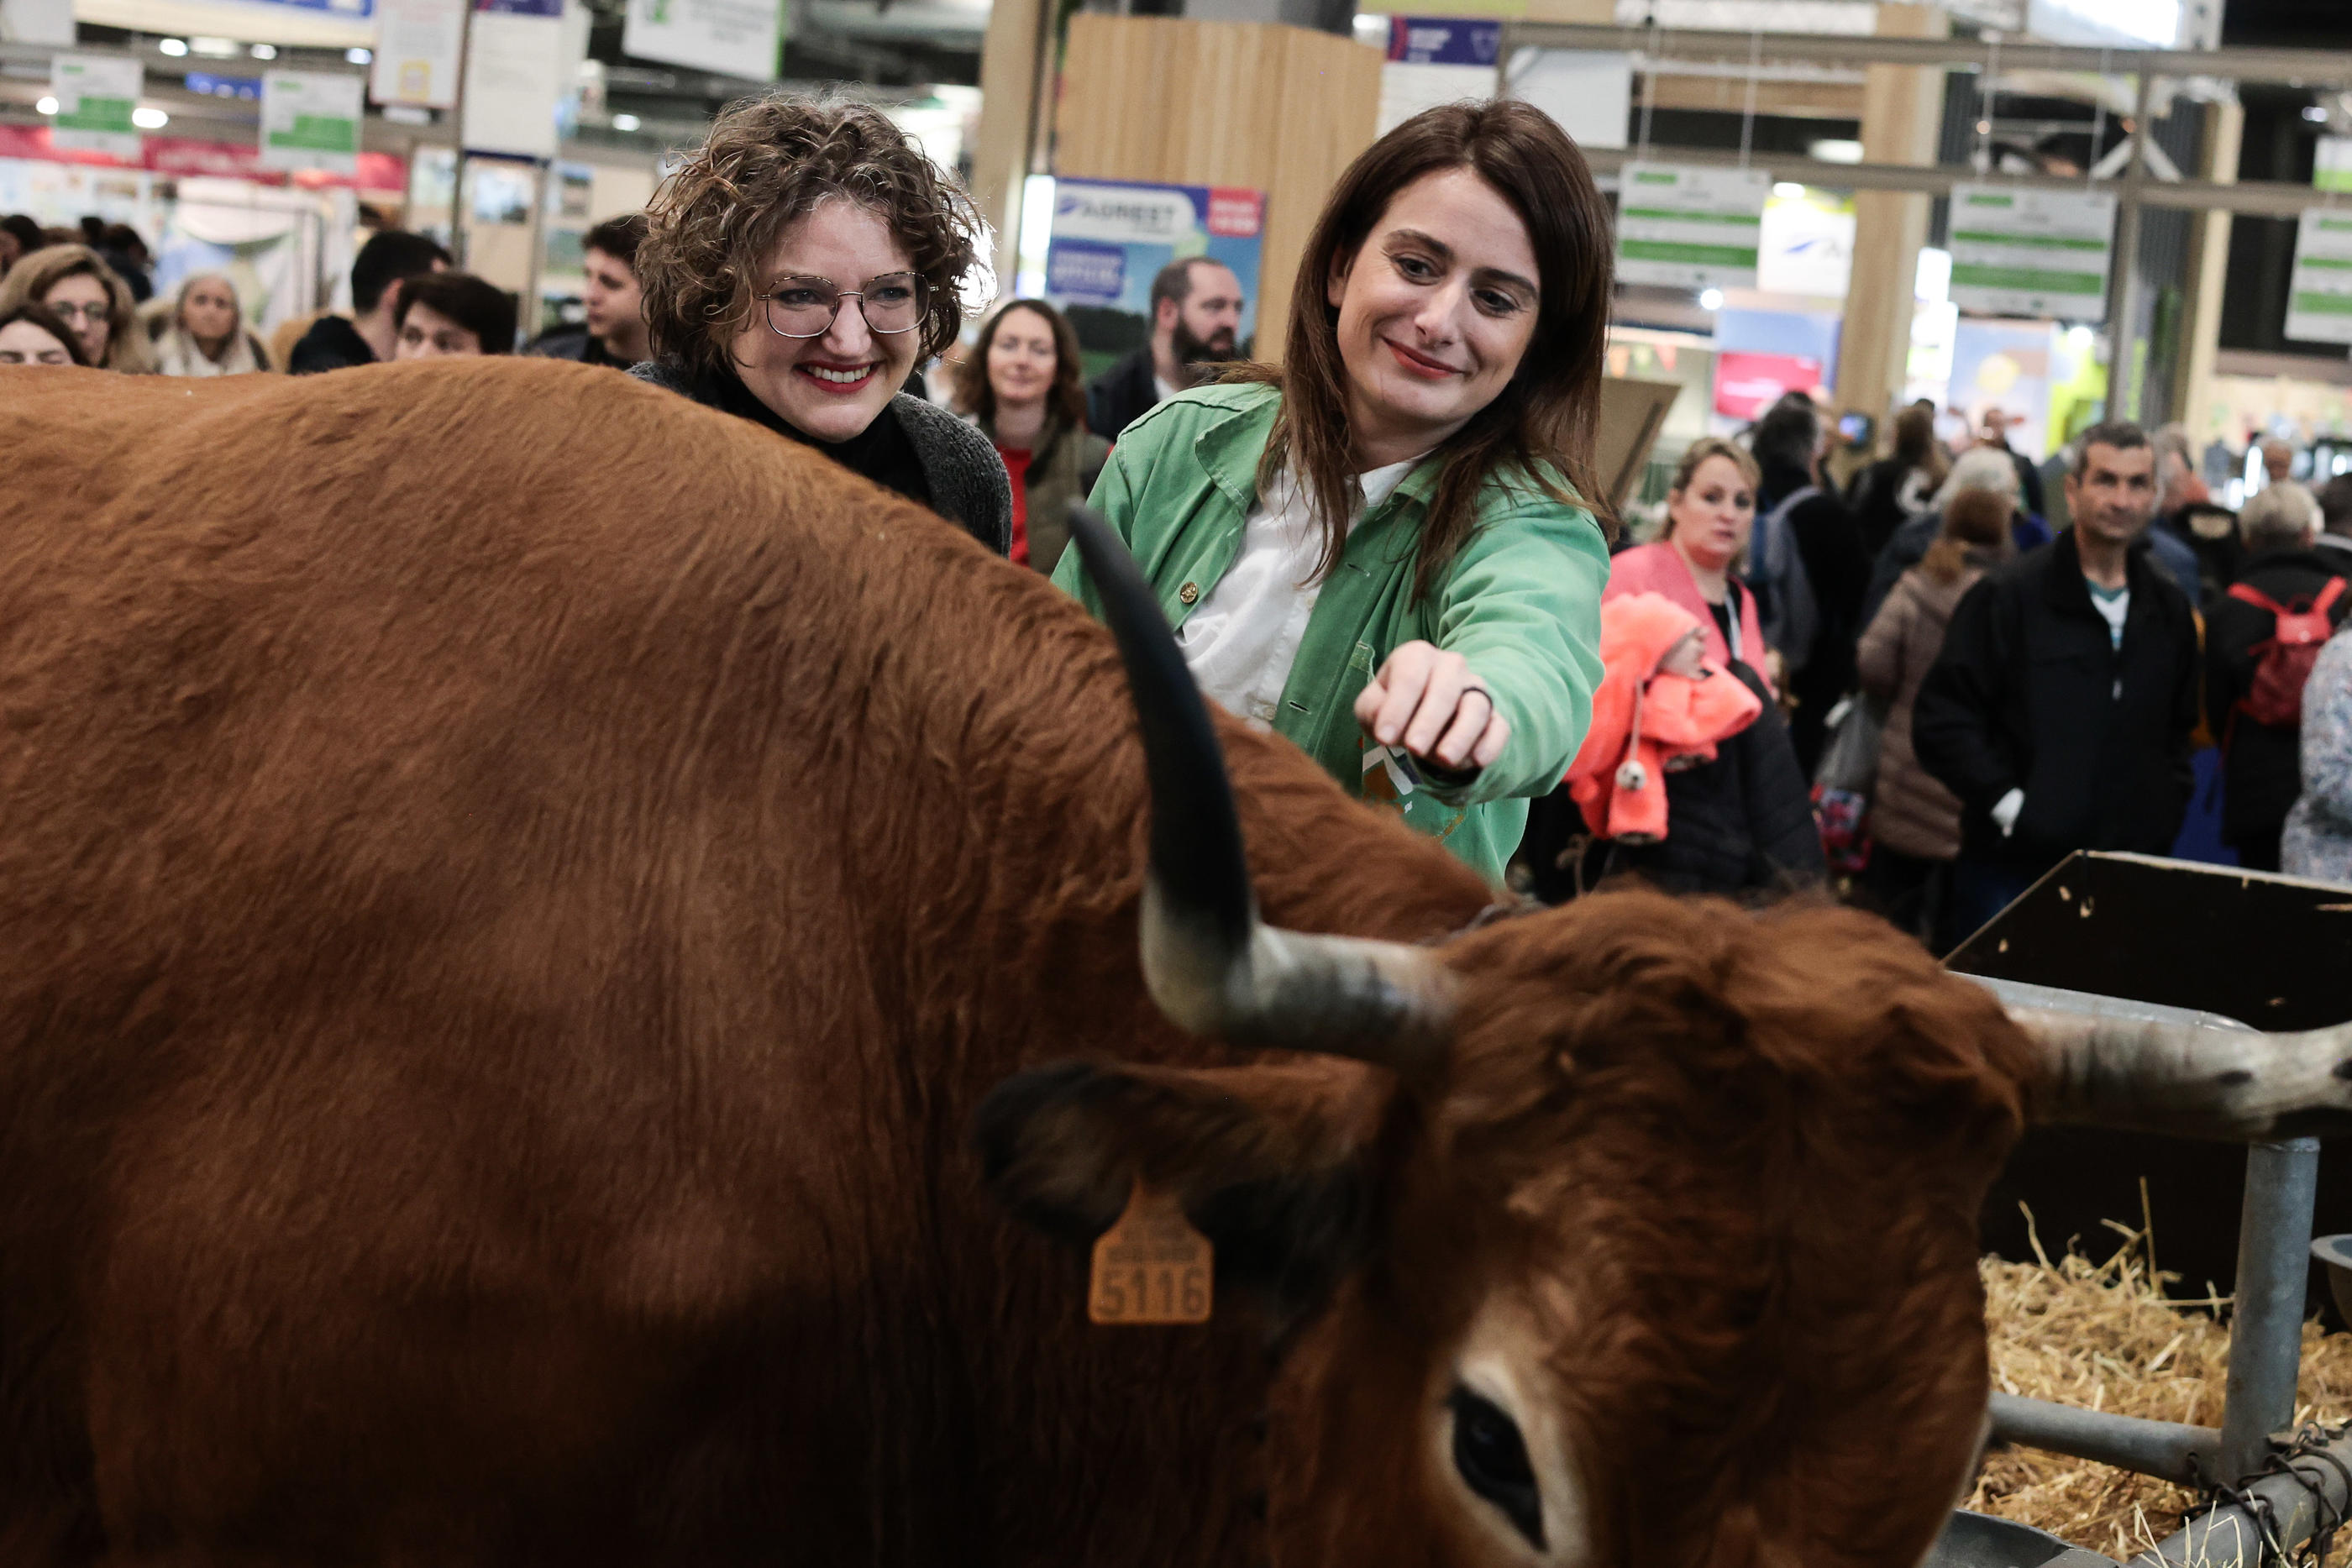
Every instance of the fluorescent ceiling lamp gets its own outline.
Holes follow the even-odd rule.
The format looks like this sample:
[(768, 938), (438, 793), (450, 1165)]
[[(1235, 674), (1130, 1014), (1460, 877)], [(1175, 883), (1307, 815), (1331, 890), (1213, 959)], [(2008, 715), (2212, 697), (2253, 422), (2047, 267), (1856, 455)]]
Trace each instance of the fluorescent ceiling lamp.
[(1720, 310), (1724, 303), (1724, 296), (1721, 290), (1715, 288), (1705, 289), (1699, 296), (1698, 304), (1702, 309), (1712, 312)]
[(611, 123), (614, 130), (625, 132), (635, 132), (641, 128), (640, 118), (633, 114), (617, 113), (612, 116)]
[(1799, 183), (1785, 182), (1775, 183), (1772, 188), (1772, 193), (1775, 197), (1789, 200), (1802, 200), (1806, 193), (1806, 187)]
[(55, 116), (59, 110), (59, 101), (53, 96), (44, 96), (38, 99), (35, 106), (37, 113), (46, 116)]
[(250, 54), (256, 59), (269, 60), (277, 57), (278, 50), (275, 46), (265, 43), (250, 45)]
[(131, 118), (134, 125), (142, 130), (154, 131), (163, 129), (169, 122), (169, 115), (160, 109), (144, 106), (134, 108)]
[(237, 57), (242, 51), (237, 42), (224, 37), (198, 37), (189, 40), (188, 48), (198, 56), (215, 58), (228, 58)]
[(355, 47), (346, 49), (345, 57), (348, 63), (354, 65), (369, 65), (373, 59), (372, 49)]
[(1859, 165), (1864, 160), (1864, 148), (1861, 141), (1843, 139), (1822, 139), (1811, 142), (1808, 149), (1809, 156), (1817, 161)]
[(189, 52), (189, 46), (184, 39), (167, 37), (161, 39), (158, 44), (159, 51), (167, 56), (176, 57), (186, 56)]

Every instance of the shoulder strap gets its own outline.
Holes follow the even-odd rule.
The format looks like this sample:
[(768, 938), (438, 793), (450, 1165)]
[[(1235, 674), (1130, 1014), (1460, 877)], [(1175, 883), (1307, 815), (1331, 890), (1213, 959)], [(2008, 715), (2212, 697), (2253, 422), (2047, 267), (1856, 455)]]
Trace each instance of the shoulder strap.
[(2274, 616), (2290, 614), (2292, 612), (2249, 584), (2240, 582), (2231, 584), (2227, 591), (2228, 596), (2240, 601), (2268, 612)]
[(2347, 587), (2346, 579), (2332, 576), (2313, 599), (2311, 609), (2314, 613), (2326, 613)]

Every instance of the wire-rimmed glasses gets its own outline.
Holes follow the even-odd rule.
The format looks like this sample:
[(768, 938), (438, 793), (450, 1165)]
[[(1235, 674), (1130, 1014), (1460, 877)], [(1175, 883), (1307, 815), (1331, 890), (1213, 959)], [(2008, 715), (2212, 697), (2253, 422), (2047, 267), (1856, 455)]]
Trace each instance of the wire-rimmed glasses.
[(811, 339), (824, 336), (831, 328), (844, 299), (855, 298), (869, 330), (881, 336), (908, 332), (921, 325), (928, 314), (929, 288), (925, 278), (917, 272), (886, 274), (868, 280), (861, 290), (840, 290), (829, 278), (795, 275), (780, 279), (762, 298), (771, 330), (787, 339)]

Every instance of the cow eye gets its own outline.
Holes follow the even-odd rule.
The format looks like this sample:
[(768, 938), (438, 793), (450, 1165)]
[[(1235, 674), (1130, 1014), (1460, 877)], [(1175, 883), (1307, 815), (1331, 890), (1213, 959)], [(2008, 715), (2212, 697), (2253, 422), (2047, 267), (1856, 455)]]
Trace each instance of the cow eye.
[(1516, 1422), (1496, 1404), (1457, 1385), (1449, 1402), (1454, 1417), (1453, 1457), (1458, 1471), (1470, 1490), (1496, 1506), (1538, 1551), (1545, 1549), (1541, 1500), (1522, 1435)]

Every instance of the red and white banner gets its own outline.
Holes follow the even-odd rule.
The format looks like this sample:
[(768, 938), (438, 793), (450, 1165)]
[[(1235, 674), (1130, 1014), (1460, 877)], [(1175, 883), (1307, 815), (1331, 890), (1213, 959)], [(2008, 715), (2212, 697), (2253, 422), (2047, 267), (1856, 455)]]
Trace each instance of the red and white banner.
[(311, 189), (350, 185), (362, 192), (404, 198), (408, 183), (405, 160), (391, 153), (361, 152), (353, 175), (310, 169), (290, 173), (263, 167), (257, 146), (153, 135), (143, 135), (142, 156), (133, 160), (100, 152), (60, 150), (53, 146), (48, 126), (0, 125), (0, 156), (116, 168), (142, 169), (165, 175), (229, 177), (273, 186), (293, 185)]

